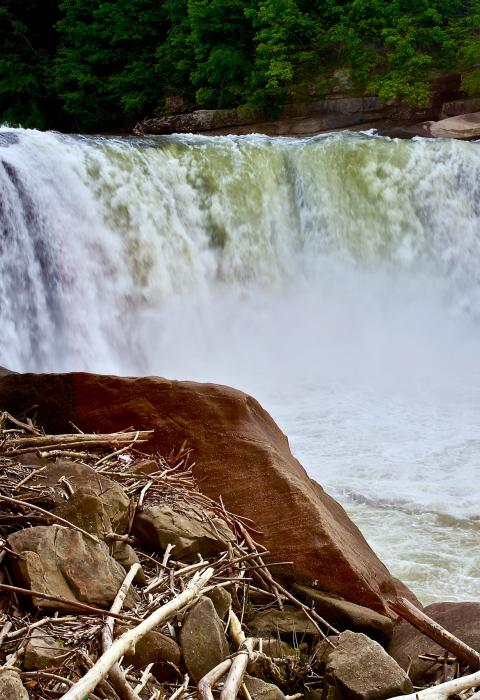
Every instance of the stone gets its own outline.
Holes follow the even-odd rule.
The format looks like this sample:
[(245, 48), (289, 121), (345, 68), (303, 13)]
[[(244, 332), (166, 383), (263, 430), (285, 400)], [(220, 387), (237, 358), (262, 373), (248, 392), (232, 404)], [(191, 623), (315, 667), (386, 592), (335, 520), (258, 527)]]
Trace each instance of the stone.
[(393, 623), (391, 619), (370, 609), (324, 593), (303, 585), (295, 585), (295, 588), (309, 604), (314, 603), (316, 612), (323, 617), (331, 624), (338, 629), (343, 630), (363, 631), (377, 641), (386, 642), (390, 639), (393, 633)]
[(70, 491), (61, 480), (66, 479), (74, 494), (79, 491), (84, 495), (96, 496), (104, 505), (105, 511), (110, 519), (114, 531), (123, 533), (128, 523), (130, 502), (122, 487), (116, 482), (110, 479), (86, 465), (65, 460), (60, 460), (47, 466), (42, 472), (31, 479), (29, 485), (33, 487), (38, 486), (50, 488), (49, 502), (45, 504), (49, 510), (64, 503), (71, 497)]
[(112, 532), (112, 524), (104, 503), (99, 497), (79, 489), (68, 500), (52, 510), (53, 513), (82, 529), (101, 538), (107, 533)]
[[(136, 563), (140, 563), (139, 559), (135, 551), (128, 543), (120, 541), (114, 541), (111, 545), (111, 556), (128, 572), (132, 565)], [(134, 584), (141, 586), (146, 586), (146, 580), (145, 573), (141, 567), (134, 579)]]
[[(443, 675), (443, 671), (437, 664), (419, 659), (418, 655), (429, 654), (442, 655), (446, 652), (438, 645), (405, 621), (400, 621), (394, 628), (393, 636), (387, 649), (388, 653), (395, 659), (402, 668), (407, 669), (411, 661), (409, 674), (415, 685), (426, 685), (436, 680), (439, 673)], [(474, 602), (439, 602), (427, 606), (422, 610), (425, 614), (468, 645), (480, 653), (480, 603)]]
[(135, 669), (142, 669), (151, 663), (171, 663), (178, 667), (180, 662), (181, 654), (180, 648), (174, 639), (160, 632), (154, 630), (149, 632), (136, 644), (134, 654), (128, 654), (124, 656), (128, 665), (132, 664)]
[(323, 684), (316, 682), (314, 683), (305, 683), (304, 688), (304, 700), (323, 700)]
[(180, 635), (180, 644), (185, 665), (191, 678), (196, 684), (209, 671), (225, 659), (229, 652), (229, 648), (225, 635), (223, 625), (215, 610), (213, 603), (209, 598), (202, 596), (192, 609), (186, 615)]
[[(104, 608), (110, 607), (125, 577), (125, 570), (109, 555), (108, 548), (103, 542), (96, 543), (79, 532), (56, 525), (27, 528), (14, 533), (8, 537), (8, 547), (19, 556), (13, 560), (12, 567), (16, 584), (44, 593)], [(38, 609), (73, 610), (69, 604), (33, 597), (32, 602)], [(125, 602), (125, 608), (131, 608), (139, 599), (137, 594), (131, 587)]]
[(27, 691), (21, 681), (18, 672), (10, 669), (0, 669), (0, 697), (3, 700), (29, 700), (29, 696)]
[[(195, 454), (194, 474), (205, 494), (216, 500), (221, 493), (226, 509), (252, 519), (263, 535), (258, 538), (270, 553), (270, 561), (293, 561), (293, 565), (275, 567), (276, 577), (288, 584), (293, 581), (314, 587), (390, 616), (386, 601), (397, 596), (397, 583), (374, 553), (342, 507), (315, 482), (291, 454), (287, 438), (257, 401), (243, 392), (222, 386), (169, 380), (155, 377), (128, 378), (80, 373), (62, 374), (19, 374), (0, 377), (0, 406), (15, 415), (20, 415), (33, 405), (37, 406), (37, 422), (49, 432), (71, 431), (70, 420), (86, 431), (111, 432), (133, 425), (138, 429), (156, 428), (153, 439), (142, 447), (143, 452), (167, 454), (186, 441)], [(415, 598), (410, 591), (406, 596), (415, 602)]]
[(337, 647), (329, 654), (325, 669), (324, 686), (324, 699), (379, 700), (413, 692), (413, 685), (405, 672), (386, 652), (377, 642), (360, 633), (347, 631), (340, 634)]
[(282, 640), (277, 638), (270, 637), (262, 639), (262, 649), (263, 653), (272, 658), (280, 658), (284, 657), (293, 656), (295, 653), (294, 649), (288, 644)]
[(201, 511), (185, 503), (176, 502), (174, 506), (169, 504), (163, 504), (148, 506), (141, 511), (137, 512), (134, 519), (132, 531), (136, 535), (143, 545), (156, 551), (164, 551), (170, 543), (175, 547), (173, 554), (176, 560), (185, 561), (196, 559), (197, 553), (207, 558), (227, 549), (228, 542), (234, 539), (233, 533), (229, 529), (224, 522), (213, 515), (207, 520)]
[(223, 620), (230, 608), (232, 603), (232, 597), (230, 593), (222, 587), (217, 586), (210, 591), (205, 594), (205, 595), (212, 600), (214, 606), (218, 616)]
[(480, 109), (480, 97), (474, 97), (470, 98), (466, 98), (444, 102), (442, 106), (441, 115), (442, 118), (446, 118), (479, 111)]
[(430, 129), (432, 136), (439, 138), (452, 138), (464, 140), (475, 139), (480, 138), (480, 111), (451, 117), (432, 123)]
[(246, 674), (244, 678), (244, 682), (247, 689), (254, 700), (285, 700), (286, 695), (275, 685), (264, 681), (259, 678), (253, 677)]
[(254, 636), (262, 636), (281, 633), (312, 634), (317, 635), (318, 631), (302, 610), (289, 606), (284, 606), (284, 610), (271, 609), (260, 612), (256, 614), (249, 624), (249, 626)]
[(62, 643), (46, 633), (44, 629), (40, 628), (36, 628), (32, 632), (29, 640), (25, 648), (24, 661), (23, 665), (26, 670), (43, 670), (49, 668), (55, 668), (61, 665), (68, 656), (70, 652), (65, 650)]
[(314, 650), (313, 657), (315, 666), (323, 673), (325, 667), (331, 652), (338, 645), (339, 639), (339, 635), (333, 635), (319, 641)]

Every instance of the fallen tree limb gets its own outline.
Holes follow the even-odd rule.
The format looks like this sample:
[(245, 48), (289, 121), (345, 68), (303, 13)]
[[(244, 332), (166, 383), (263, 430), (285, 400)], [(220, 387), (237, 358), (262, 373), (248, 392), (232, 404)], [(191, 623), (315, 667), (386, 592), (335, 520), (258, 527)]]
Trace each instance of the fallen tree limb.
[(230, 658), (223, 661), (207, 673), (199, 682), (197, 688), (197, 693), (200, 700), (214, 700), (213, 697), (212, 689), (215, 684), (230, 668), (232, 664), (232, 659)]
[[(141, 700), (140, 696), (131, 688), (126, 679), (123, 671), (118, 661), (113, 664), (108, 675), (114, 689), (122, 700)], [(134, 563), (130, 568), (117, 594), (111, 607), (110, 612), (116, 613), (120, 612), (129, 589), (136, 575), (141, 568), (139, 563)], [(113, 631), (115, 618), (109, 615), (106, 620), (102, 632), (102, 652), (106, 653), (113, 643)]]
[(236, 614), (230, 608), (229, 621), (229, 631), (232, 638), (239, 647), (237, 654), (233, 660), (226, 680), (220, 696), (220, 700), (235, 700), (238, 693), (243, 682), (243, 678), (249, 661), (249, 655), (253, 650), (256, 640), (252, 638), (246, 638)]
[(398, 696), (390, 700), (447, 700), (450, 696), (455, 695), (463, 691), (480, 686), (480, 670), (472, 674), (448, 681), (444, 683), (430, 687), (420, 691), (417, 691), (411, 694)]
[(145, 431), (138, 431), (110, 433), (104, 434), (78, 434), (80, 433), (15, 438), (7, 439), (3, 446), (5, 450), (10, 447), (17, 448), (35, 448), (46, 449), (53, 445), (57, 447), (62, 445), (66, 446), (79, 445), (91, 446), (98, 445), (120, 445), (129, 444), (133, 442), (144, 442), (149, 440), (155, 431), (147, 430)]
[(208, 581), (214, 573), (214, 568), (209, 568), (191, 580), (184, 591), (167, 603), (159, 608), (134, 628), (126, 632), (114, 642), (109, 648), (98, 660), (85, 676), (72, 686), (67, 693), (63, 695), (61, 700), (83, 700), (108, 673), (112, 666), (129, 650), (134, 648), (136, 643), (148, 632), (168, 619), (176, 612), (193, 600), (201, 595)]
[(480, 669), (480, 654), (449, 632), (439, 624), (426, 615), (405, 598), (397, 598), (394, 602), (389, 602), (389, 606), (394, 612), (443, 648), (454, 655), (459, 660), (470, 666), (471, 670), (476, 670)]

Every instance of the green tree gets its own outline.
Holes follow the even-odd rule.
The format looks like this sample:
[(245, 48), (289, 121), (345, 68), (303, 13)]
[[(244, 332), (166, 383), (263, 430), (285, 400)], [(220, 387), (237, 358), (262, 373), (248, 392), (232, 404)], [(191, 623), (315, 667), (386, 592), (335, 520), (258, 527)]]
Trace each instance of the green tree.
[(2, 37), (0, 48), (0, 121), (30, 127), (45, 128), (59, 123), (58, 118), (59, 106), (53, 87), (51, 77), (51, 63), (56, 50), (57, 39), (54, 27), (58, 17), (58, 0), (25, 0), (21, 2), (14, 0), (3, 0), (0, 10), (0, 30)]

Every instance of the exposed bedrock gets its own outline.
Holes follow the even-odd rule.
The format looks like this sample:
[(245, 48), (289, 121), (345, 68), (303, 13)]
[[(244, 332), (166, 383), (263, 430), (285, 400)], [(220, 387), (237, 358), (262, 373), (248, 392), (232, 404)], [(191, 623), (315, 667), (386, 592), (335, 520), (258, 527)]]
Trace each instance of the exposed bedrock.
[[(270, 559), (277, 562), (292, 561), (293, 565), (275, 567), (276, 574), (288, 582), (296, 581), (388, 615), (387, 600), (399, 594), (406, 595), (405, 587), (393, 578), (339, 504), (311, 479), (298, 461), (292, 456), (287, 439), (270, 416), (255, 399), (238, 390), (218, 385), (173, 381), (156, 377), (126, 378), (79, 373), (64, 374), (8, 374), (0, 377), (0, 408), (19, 416), (34, 407), (38, 423), (51, 432), (71, 432), (71, 422), (88, 432), (111, 432), (133, 426), (137, 429), (155, 428), (154, 437), (145, 449), (165, 454), (180, 447), (185, 440), (194, 451), (195, 475), (203, 492), (214, 499), (222, 496), (226, 509), (252, 519), (262, 534), (255, 537), (270, 551)], [(407, 595), (415, 602), (415, 597), (408, 590)]]

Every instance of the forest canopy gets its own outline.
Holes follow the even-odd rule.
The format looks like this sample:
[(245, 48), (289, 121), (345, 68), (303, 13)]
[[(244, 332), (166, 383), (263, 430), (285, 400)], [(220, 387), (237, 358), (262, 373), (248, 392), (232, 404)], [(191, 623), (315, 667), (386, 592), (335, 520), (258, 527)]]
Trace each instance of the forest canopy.
[(358, 94), (376, 94), (385, 99), (400, 99), (411, 105), (424, 106), (429, 102), (429, 80), (448, 72), (462, 72), (464, 90), (472, 93), (480, 91), (480, 0), (253, 0), (120, 0), (105, 2), (94, 0), (3, 0), (0, 9), (0, 122), (30, 127), (75, 130), (102, 130), (128, 128), (138, 119), (162, 113), (168, 100), (174, 98), (187, 109), (241, 107), (246, 110), (262, 109), (273, 115), (290, 99), (303, 100), (329, 92), (336, 69), (345, 71)]

